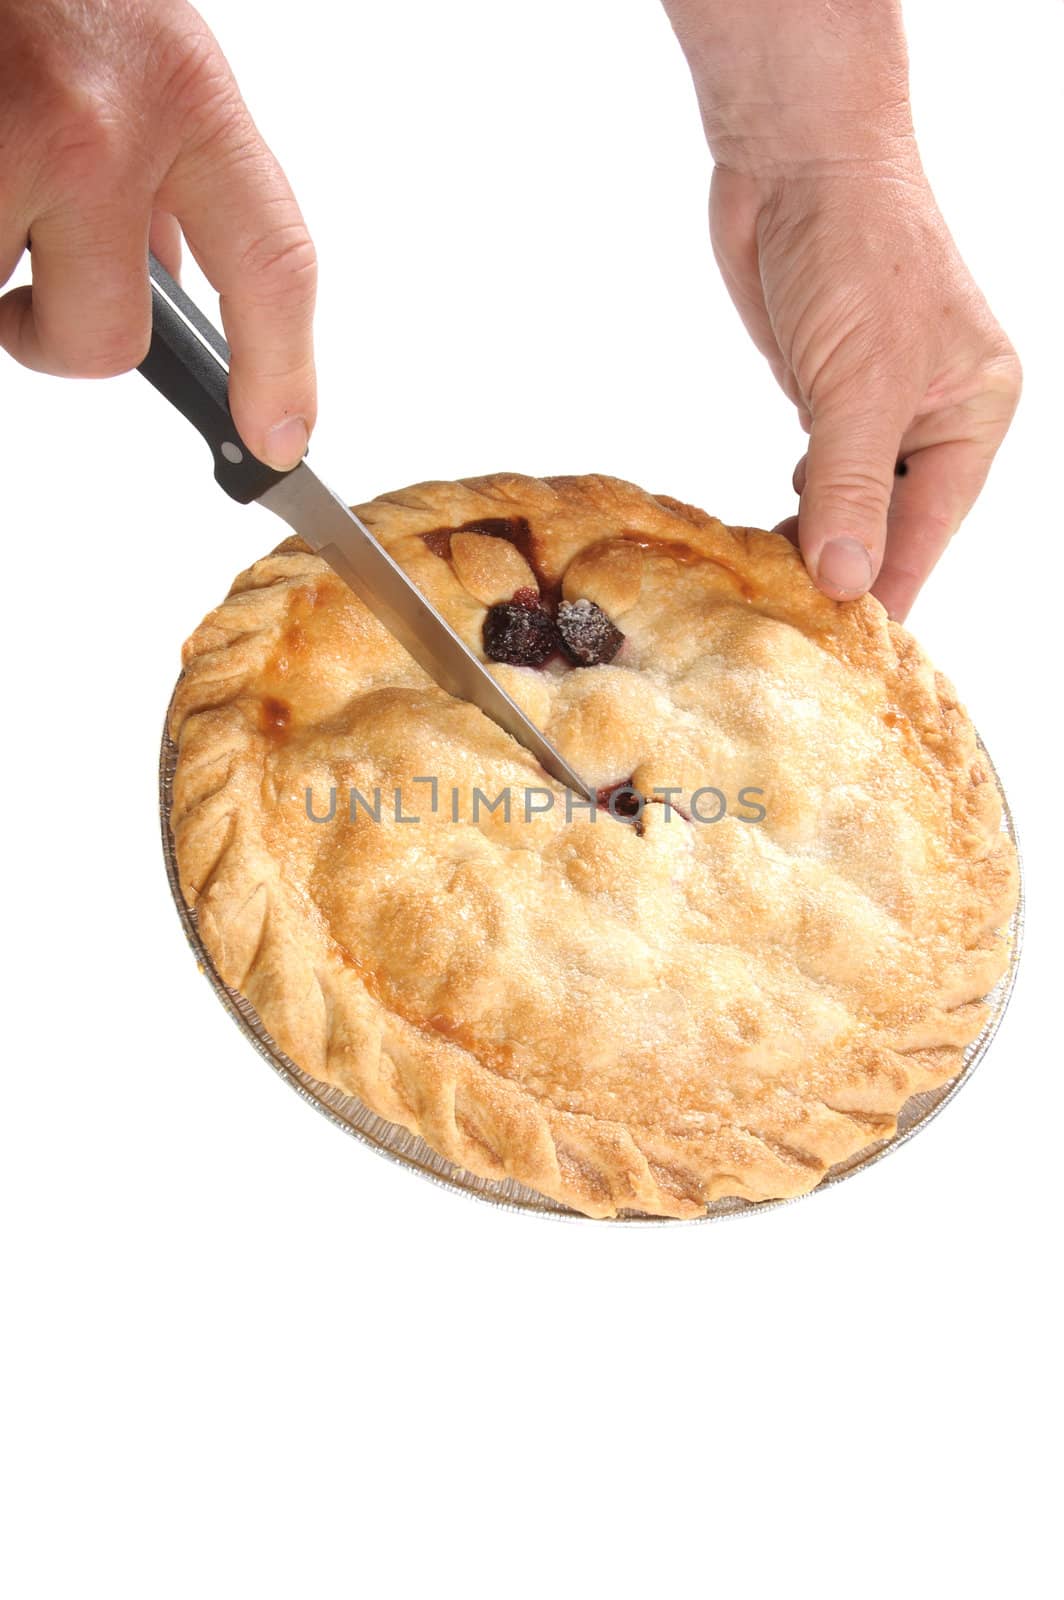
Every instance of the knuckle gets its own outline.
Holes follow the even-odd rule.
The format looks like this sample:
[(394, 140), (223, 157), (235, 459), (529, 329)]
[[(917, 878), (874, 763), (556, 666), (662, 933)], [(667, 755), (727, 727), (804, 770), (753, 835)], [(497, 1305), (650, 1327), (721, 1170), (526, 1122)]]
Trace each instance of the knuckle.
[(0, 51), (0, 146), (9, 158), (4, 164), (8, 168), (19, 149), (22, 185), (66, 181), (72, 168), (75, 178), (87, 176), (123, 142), (120, 98), (113, 93), (113, 78), (102, 67), (92, 46), (79, 38), (76, 19), (68, 31), (15, 24), (6, 31)]
[(1011, 345), (1006, 344), (992, 359), (989, 368), (989, 375), (993, 388), (1015, 407), (1020, 398), (1023, 385), (1023, 370), (1019, 358)]
[(82, 190), (96, 189), (109, 181), (125, 166), (129, 137), (125, 123), (106, 98), (92, 91), (81, 90), (67, 96), (64, 105), (57, 109), (42, 149), (42, 175), (46, 184), (56, 185), (64, 192), (69, 192), (72, 186)]
[[(944, 549), (958, 529), (962, 512), (953, 509), (944, 501), (940, 504), (920, 503), (918, 522), (922, 547)], [(899, 521), (899, 527), (902, 531), (911, 524), (903, 508)], [(898, 541), (904, 545), (904, 537)]]
[(892, 486), (872, 470), (854, 466), (833, 471), (828, 479), (815, 485), (810, 479), (808, 487), (814, 494), (822, 510), (830, 510), (851, 516), (855, 515), (878, 519), (885, 516), (890, 503)]
[(174, 120), (179, 140), (200, 138), (208, 140), (243, 112), (243, 104), (229, 68), (210, 30), (194, 13), (183, 17), (181, 24), (161, 30), (155, 41), (152, 53), (152, 72), (156, 100), (166, 118)]
[(867, 429), (873, 426), (880, 415), (903, 408), (903, 397), (914, 399), (925, 381), (926, 359), (906, 335), (891, 336), (880, 327), (861, 324), (833, 345), (829, 354), (819, 361), (809, 385), (809, 398), (815, 417), (836, 419), (840, 423), (849, 418), (857, 418), (860, 426)]
[(282, 299), (289, 304), (305, 305), (313, 302), (317, 277), (317, 257), (314, 244), (301, 220), (295, 220), (272, 229), (257, 239), (243, 251), (238, 263), (238, 276), (249, 288), (257, 303), (272, 306)]

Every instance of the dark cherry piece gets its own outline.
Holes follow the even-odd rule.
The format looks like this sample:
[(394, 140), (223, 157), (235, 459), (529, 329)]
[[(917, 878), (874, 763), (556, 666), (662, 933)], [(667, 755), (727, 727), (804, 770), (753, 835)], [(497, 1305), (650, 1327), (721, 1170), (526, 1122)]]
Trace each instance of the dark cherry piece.
[(557, 610), (557, 624), (565, 652), (577, 665), (586, 666), (608, 663), (615, 657), (624, 640), (624, 635), (595, 603), (587, 599), (581, 599), (574, 602), (562, 601)]
[(483, 626), (483, 641), (486, 655), (492, 661), (536, 667), (542, 666), (559, 648), (559, 638), (554, 622), (545, 611), (522, 604), (498, 603), (489, 608)]
[(542, 609), (541, 598), (538, 590), (530, 586), (524, 586), (515, 591), (512, 597), (511, 604), (520, 607), (530, 609)]

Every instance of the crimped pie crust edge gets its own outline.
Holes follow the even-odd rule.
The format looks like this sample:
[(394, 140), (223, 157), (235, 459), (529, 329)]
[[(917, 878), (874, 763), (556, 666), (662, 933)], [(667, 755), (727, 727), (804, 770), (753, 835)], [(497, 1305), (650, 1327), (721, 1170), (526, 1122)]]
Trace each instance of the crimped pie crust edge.
[[(180, 747), (171, 820), (183, 892), (197, 913), (201, 935), (225, 982), (245, 993), (286, 1054), (314, 1077), (352, 1093), (381, 1115), (418, 1133), (450, 1161), (486, 1178), (511, 1177), (591, 1216), (608, 1216), (623, 1208), (663, 1216), (692, 1216), (726, 1194), (752, 1199), (793, 1196), (814, 1187), (830, 1166), (890, 1134), (898, 1108), (914, 1093), (949, 1080), (986, 1017), (980, 1000), (1008, 965), (1003, 928), (1015, 903), (1016, 872), (1013, 846), (1000, 829), (1000, 797), (978, 749), (974, 731), (946, 678), (933, 670), (915, 641), (870, 598), (840, 606), (818, 593), (788, 541), (757, 529), (728, 528), (698, 510), (608, 477), (535, 479), (502, 474), (455, 484), (422, 484), (358, 508), (393, 554), (413, 535), (482, 518), (519, 515), (537, 524), (565, 523), (566, 535), (555, 562), (559, 579), (581, 549), (596, 543), (595, 526), (630, 526), (652, 539), (694, 550), (759, 593), (758, 611), (801, 628), (838, 659), (890, 678), (893, 698), (950, 784), (972, 878), (972, 926), (981, 932), (960, 991), (944, 994), (905, 1043), (865, 1048), (845, 1107), (826, 1107), (802, 1127), (798, 1142), (744, 1140), (722, 1128), (717, 1170), (685, 1168), (683, 1148), (665, 1148), (621, 1122), (561, 1110), (493, 1072), (460, 1046), (382, 1008), (353, 966), (337, 967), (328, 931), (284, 878), (257, 828), (261, 761), (247, 761), (246, 696), (274, 634), (287, 620), (292, 593), (313, 580), (323, 565), (294, 540), (238, 578), (228, 600), (207, 618), (186, 646), (186, 672), (175, 699), (170, 733)], [(584, 545), (572, 530), (587, 519)]]

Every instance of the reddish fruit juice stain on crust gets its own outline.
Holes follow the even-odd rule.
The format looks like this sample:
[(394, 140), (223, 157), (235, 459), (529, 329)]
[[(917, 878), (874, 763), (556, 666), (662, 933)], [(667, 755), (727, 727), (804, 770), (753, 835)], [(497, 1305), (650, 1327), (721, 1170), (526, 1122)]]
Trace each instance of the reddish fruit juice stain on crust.
[(547, 578), (539, 564), (533, 545), (531, 530), (528, 519), (522, 516), (473, 519), (455, 527), (434, 529), (421, 535), (428, 548), (444, 559), (450, 559), (450, 539), (454, 533), (472, 532), (505, 539), (514, 546), (527, 562), (536, 576), (544, 600), (552, 610), (560, 591), (560, 581)]
[(279, 741), (285, 737), (289, 729), (291, 721), (291, 708), (286, 702), (272, 697), (265, 697), (260, 704), (259, 721), (261, 731), (271, 738)]

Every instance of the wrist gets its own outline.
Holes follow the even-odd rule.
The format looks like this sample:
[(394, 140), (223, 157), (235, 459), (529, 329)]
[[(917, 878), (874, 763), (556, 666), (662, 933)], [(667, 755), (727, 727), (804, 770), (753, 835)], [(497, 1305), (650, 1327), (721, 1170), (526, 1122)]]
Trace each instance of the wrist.
[(908, 62), (899, 4), (894, 0), (838, 0), (829, 7), (821, 0), (663, 0), (692, 72), (709, 147), (717, 164), (753, 176), (778, 177), (819, 170), (835, 171), (872, 166), (910, 169), (917, 161), (908, 92)]

